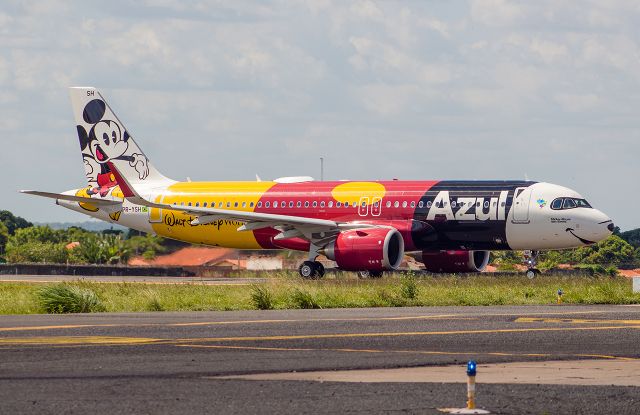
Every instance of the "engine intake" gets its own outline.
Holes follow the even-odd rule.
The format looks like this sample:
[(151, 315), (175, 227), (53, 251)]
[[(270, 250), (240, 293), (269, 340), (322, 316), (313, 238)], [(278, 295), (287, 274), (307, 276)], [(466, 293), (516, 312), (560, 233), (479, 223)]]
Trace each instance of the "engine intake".
[(422, 254), (422, 260), (427, 271), (437, 273), (443, 273), (448, 272), (452, 273), (459, 272), (480, 272), (485, 269), (489, 261), (490, 251), (423, 251)]
[(404, 241), (399, 231), (392, 228), (370, 228), (366, 229), (350, 230), (341, 232), (335, 240), (321, 251), (328, 258), (335, 261), (340, 269), (352, 271), (368, 270), (372, 271), (395, 270), (400, 266), (404, 255)]

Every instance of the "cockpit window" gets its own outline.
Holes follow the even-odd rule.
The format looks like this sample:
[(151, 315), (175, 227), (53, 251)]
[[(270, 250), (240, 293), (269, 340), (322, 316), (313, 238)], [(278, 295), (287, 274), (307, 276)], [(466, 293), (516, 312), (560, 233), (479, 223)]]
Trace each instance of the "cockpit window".
[(592, 208), (592, 206), (584, 199), (575, 199), (575, 200), (577, 207)]
[(562, 210), (571, 209), (579, 207), (584, 208), (591, 208), (591, 206), (585, 199), (569, 198), (556, 198), (551, 204), (551, 209), (558, 210)]

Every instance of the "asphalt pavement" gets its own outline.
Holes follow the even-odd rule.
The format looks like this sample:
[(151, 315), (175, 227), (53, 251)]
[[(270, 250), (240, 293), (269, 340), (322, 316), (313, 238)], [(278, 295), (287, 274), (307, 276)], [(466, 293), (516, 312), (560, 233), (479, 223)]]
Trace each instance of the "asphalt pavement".
[[(265, 413), (440, 413), (437, 408), (465, 406), (464, 364), (471, 359), (479, 362), (477, 405), (496, 413), (520, 414), (565, 413), (639, 413), (640, 389), (631, 382), (616, 382), (616, 373), (626, 367), (605, 362), (627, 362), (630, 370), (640, 363), (640, 306), (553, 306), (459, 307), (263, 311), (0, 316), (0, 413)], [(566, 383), (548, 383), (543, 376), (534, 383), (516, 383), (517, 372), (539, 364), (557, 365), (560, 372), (583, 361), (607, 379), (599, 384), (582, 384), (579, 378)], [(320, 371), (346, 375), (338, 381), (310, 376), (281, 377), (285, 374)], [(482, 365), (492, 365), (493, 381), (482, 384)], [(368, 377), (392, 368), (395, 381)], [(441, 379), (428, 368), (449, 371)], [(505, 374), (503, 383), (498, 379), (501, 369)]]

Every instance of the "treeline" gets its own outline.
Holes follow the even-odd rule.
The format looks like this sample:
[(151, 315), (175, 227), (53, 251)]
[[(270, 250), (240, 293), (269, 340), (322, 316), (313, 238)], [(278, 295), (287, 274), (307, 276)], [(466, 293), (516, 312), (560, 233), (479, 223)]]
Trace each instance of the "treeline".
[(168, 249), (163, 238), (131, 230), (127, 232), (108, 230), (100, 232), (92, 232), (77, 227), (55, 230), (47, 226), (35, 226), (22, 218), (14, 216), (10, 211), (0, 211), (0, 261), (15, 263), (48, 263), (97, 264), (125, 264), (133, 256), (142, 255), (149, 260)]
[[(547, 270), (555, 268), (561, 264), (568, 264), (578, 268), (584, 267), (588, 268), (592, 265), (630, 269), (640, 267), (640, 246), (634, 246), (618, 235), (614, 235), (596, 244), (575, 249), (542, 252), (539, 257), (538, 269)], [(502, 270), (511, 270), (523, 263), (523, 253), (518, 251), (493, 251), (492, 256), (492, 263)]]

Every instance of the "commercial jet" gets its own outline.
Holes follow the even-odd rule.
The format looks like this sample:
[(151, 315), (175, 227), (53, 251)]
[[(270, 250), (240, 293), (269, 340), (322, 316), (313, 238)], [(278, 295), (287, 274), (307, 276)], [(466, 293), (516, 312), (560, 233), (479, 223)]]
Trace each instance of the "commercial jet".
[(491, 250), (523, 250), (527, 253), (528, 277), (535, 277), (538, 252), (545, 250), (556, 250), (590, 245), (608, 237), (614, 229), (613, 220), (594, 208), (576, 191), (550, 183), (527, 181), (316, 181), (309, 177), (294, 177), (265, 181), (229, 182), (179, 182), (166, 177), (156, 169), (97, 89), (90, 87), (72, 87), (70, 93), (88, 186), (60, 193), (29, 191), (22, 192), (55, 199), (58, 205), (103, 220), (141, 231), (196, 244), (244, 249), (287, 249), (307, 252), (309, 258), (298, 267), (302, 277), (313, 279), (324, 276), (324, 266), (316, 259), (321, 255), (336, 262), (338, 269), (358, 272), (361, 277), (380, 277), (383, 272), (398, 269), (406, 253), (419, 259), (430, 272), (480, 272), (486, 267)]

